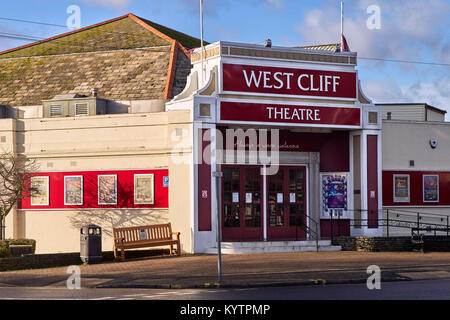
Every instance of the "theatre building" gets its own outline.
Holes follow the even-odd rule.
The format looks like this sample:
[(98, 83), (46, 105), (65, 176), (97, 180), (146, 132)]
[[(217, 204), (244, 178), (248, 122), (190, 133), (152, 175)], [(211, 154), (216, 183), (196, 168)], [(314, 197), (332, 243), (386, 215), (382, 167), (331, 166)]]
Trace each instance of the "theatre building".
[[(194, 204), (192, 220), (194, 252), (215, 252), (217, 218), (215, 214), (218, 200), (221, 213), (221, 232), (226, 252), (266, 252), (272, 250), (302, 250), (302, 243), (294, 240), (328, 239), (332, 232), (344, 235), (381, 235), (378, 222), (381, 206), (381, 109), (370, 102), (361, 91), (356, 68), (356, 53), (299, 48), (271, 47), (225, 42), (217, 42), (206, 47), (203, 53), (197, 48), (191, 55), (193, 68), (184, 91), (165, 105), (167, 110), (189, 110), (192, 117), (194, 137), (194, 179), (193, 184)], [(356, 211), (359, 218), (370, 222), (356, 230), (350, 223)], [(336, 250), (328, 242), (322, 241), (322, 250)], [(279, 140), (279, 148), (275, 150), (275, 140)], [(331, 218), (340, 222), (333, 225)], [(214, 177), (220, 172), (221, 178)], [(216, 179), (220, 180), (217, 189)]]
[[(198, 253), (215, 252), (217, 232), (220, 228), (225, 252), (316, 251), (316, 240), (320, 240), (320, 250), (340, 250), (328, 240), (332, 234), (378, 236), (384, 234), (379, 222), (382, 217), (382, 107), (375, 105), (362, 92), (358, 76), (356, 52), (340, 52), (339, 46), (291, 48), (224, 42), (209, 43), (202, 51), (196, 39), (132, 15), (116, 19), (27, 46), (0, 53), (0, 104), (4, 105), (4, 119), (0, 119), (1, 148), (37, 161), (41, 168), (33, 177), (39, 193), (20, 202), (6, 220), (6, 237), (36, 239), (38, 253), (79, 251), (79, 227), (93, 222), (103, 228), (103, 250), (112, 250), (111, 227), (144, 225), (171, 222), (173, 231), (181, 232), (182, 251)], [(354, 220), (366, 222), (356, 226)], [(220, 213), (220, 225), (217, 218), (217, 208)]]

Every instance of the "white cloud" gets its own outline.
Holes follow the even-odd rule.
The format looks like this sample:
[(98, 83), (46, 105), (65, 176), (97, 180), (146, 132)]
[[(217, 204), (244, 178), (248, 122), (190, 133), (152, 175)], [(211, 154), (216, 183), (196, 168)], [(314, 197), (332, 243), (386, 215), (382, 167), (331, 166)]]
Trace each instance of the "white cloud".
[[(345, 28), (344, 32), (351, 49), (358, 52), (361, 56), (376, 57), (387, 57), (401, 59), (411, 58), (420, 59), (424, 51), (430, 53), (434, 59), (443, 58), (450, 55), (450, 40), (448, 36), (448, 30), (450, 26), (450, 2), (443, 0), (430, 0), (425, 3), (421, 0), (350, 0), (345, 2), (346, 7)], [(305, 40), (305, 44), (320, 44), (340, 41), (340, 13), (339, 4), (335, 1), (328, 0), (321, 8), (308, 11), (303, 18), (303, 22), (295, 28)], [(378, 30), (370, 30), (365, 26), (369, 16), (366, 11), (367, 7), (376, 3), (381, 8), (382, 20), (382, 28)], [(348, 8), (352, 8), (353, 15), (350, 17)]]
[(103, 6), (108, 8), (112, 8), (118, 10), (122, 10), (128, 8), (128, 7), (132, 0), (80, 0), (90, 5), (96, 5)]
[(416, 103), (427, 103), (441, 109), (447, 110), (449, 114), (446, 116), (450, 119), (450, 76), (439, 78), (437, 78), (430, 81), (417, 81), (410, 85), (399, 86), (396, 80), (389, 78), (381, 80), (371, 80), (363, 81), (362, 84), (363, 92), (375, 102), (373, 103), (389, 103), (393, 102), (402, 103), (407, 103), (411, 102)]

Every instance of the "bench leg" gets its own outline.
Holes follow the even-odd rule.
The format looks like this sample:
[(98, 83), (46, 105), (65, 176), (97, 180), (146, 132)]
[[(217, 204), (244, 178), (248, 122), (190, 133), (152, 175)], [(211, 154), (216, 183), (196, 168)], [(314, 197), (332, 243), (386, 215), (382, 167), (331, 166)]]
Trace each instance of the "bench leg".
[(118, 250), (116, 246), (114, 246), (114, 259), (117, 260), (118, 260)]
[(121, 261), (124, 262), (125, 260), (125, 251), (123, 247), (121, 249)]
[(170, 255), (173, 255), (174, 253), (174, 246), (172, 245), (170, 245)]
[(180, 242), (178, 239), (177, 248), (177, 252), (178, 256), (181, 256), (181, 251)]

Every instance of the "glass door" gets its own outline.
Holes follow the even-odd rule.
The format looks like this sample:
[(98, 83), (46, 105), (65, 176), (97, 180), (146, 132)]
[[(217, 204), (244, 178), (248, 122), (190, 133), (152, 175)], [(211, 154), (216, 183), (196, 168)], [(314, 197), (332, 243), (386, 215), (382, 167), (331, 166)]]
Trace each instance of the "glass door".
[(222, 186), (223, 198), (222, 234), (223, 240), (238, 241), (262, 240), (263, 235), (262, 228), (262, 176), (260, 172), (261, 167), (229, 166), (223, 168), (223, 184)]
[(267, 232), (268, 240), (298, 240), (306, 238), (306, 167), (281, 167), (276, 175), (267, 176)]

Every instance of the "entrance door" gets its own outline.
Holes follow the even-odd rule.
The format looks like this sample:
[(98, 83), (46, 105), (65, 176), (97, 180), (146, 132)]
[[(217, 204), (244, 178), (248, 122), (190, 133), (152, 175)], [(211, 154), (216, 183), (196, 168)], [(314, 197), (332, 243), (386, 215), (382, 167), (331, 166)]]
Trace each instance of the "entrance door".
[(224, 167), (223, 172), (223, 186), (222, 184), (223, 195), (222, 234), (223, 240), (238, 241), (263, 240), (262, 217), (262, 176), (260, 172), (261, 167), (251, 166), (253, 167), (236, 166)]
[(306, 167), (281, 167), (276, 175), (267, 176), (267, 234), (268, 240), (294, 240), (307, 238), (305, 228), (307, 222), (306, 219)]

